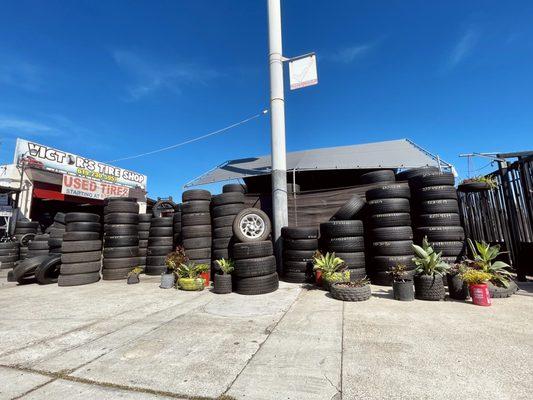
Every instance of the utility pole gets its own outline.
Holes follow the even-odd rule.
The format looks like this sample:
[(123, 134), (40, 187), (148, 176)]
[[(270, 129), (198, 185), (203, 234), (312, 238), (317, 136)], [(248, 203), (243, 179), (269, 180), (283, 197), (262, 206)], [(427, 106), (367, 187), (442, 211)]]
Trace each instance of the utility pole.
[(274, 241), (276, 258), (278, 262), (278, 268), (281, 268), (282, 247), (281, 228), (288, 225), (287, 187), (286, 164), (285, 121), (282, 42), (281, 19), (281, 0), (267, 0), (268, 4), (269, 39), (269, 56), (271, 97), (270, 101), (271, 111), (271, 126), (272, 168), (271, 172), (272, 188), (272, 205)]

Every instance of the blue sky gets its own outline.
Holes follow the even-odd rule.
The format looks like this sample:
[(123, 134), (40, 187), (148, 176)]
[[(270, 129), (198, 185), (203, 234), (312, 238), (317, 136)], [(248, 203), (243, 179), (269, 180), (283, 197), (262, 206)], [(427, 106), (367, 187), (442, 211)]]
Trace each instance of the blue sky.
[[(266, 0), (124, 1), (16, 1), (3, 1), (0, 22), (0, 163), (12, 161), (15, 137), (19, 136), (102, 161), (111, 160), (178, 143), (220, 128), (257, 113), (268, 106), (267, 31)], [(406, 137), (457, 165), (461, 176), (466, 174), (466, 161), (456, 156), (463, 152), (533, 150), (533, 1), (369, 1), (283, 0), (284, 52), (287, 57), (314, 51), (318, 54), (319, 85), (286, 94), (287, 150), (370, 142)], [(269, 117), (262, 117), (224, 134), (164, 153), (116, 163), (148, 175), (149, 196), (180, 195), (184, 183), (226, 160), (270, 153)], [(486, 166), (487, 160), (475, 160), (474, 169)]]

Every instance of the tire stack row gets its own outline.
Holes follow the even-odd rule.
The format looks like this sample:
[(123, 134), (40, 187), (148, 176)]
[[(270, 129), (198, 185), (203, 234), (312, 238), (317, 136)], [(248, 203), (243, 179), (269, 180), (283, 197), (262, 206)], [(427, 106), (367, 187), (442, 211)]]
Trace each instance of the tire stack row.
[(420, 244), (425, 236), (435, 251), (442, 252), (443, 260), (449, 263), (455, 263), (464, 254), (465, 248), (464, 244), (465, 234), (461, 223), (457, 198), (457, 192), (454, 186), (454, 175), (450, 173), (430, 171), (412, 178), (409, 182), (415, 203), (416, 216), (414, 222), (416, 243)]
[(173, 215), (173, 229), (174, 247), (181, 246), (182, 242), (182, 237), (181, 233), (182, 229), (182, 219), (181, 204), (178, 204)]
[(244, 194), (241, 192), (226, 192), (212, 197), (211, 202), (211, 210), (213, 234), (212, 247), (212, 260), (232, 258), (231, 250), (235, 240), (233, 232), (233, 223), (236, 217), (244, 208)]
[(145, 274), (150, 275), (160, 275), (167, 270), (166, 263), (166, 256), (173, 251), (174, 235), (173, 223), (174, 219), (172, 215), (167, 217), (152, 217), (149, 233), (147, 252)]
[(282, 275), (284, 281), (294, 283), (303, 283), (309, 280), (313, 273), (313, 257), (318, 249), (318, 229), (310, 227), (283, 227), (281, 232), (283, 240), (283, 262)]
[(19, 242), (15, 241), (9, 242), (0, 242), (0, 269), (10, 269), (14, 268), (14, 265), (17, 260), (19, 260)]
[(138, 219), (138, 239), (139, 237), (138, 246), (139, 247), (138, 254), (138, 265), (144, 269), (146, 265), (147, 250), (150, 226), (151, 224), (152, 214), (139, 214)]
[(397, 183), (382, 186), (366, 191), (368, 211), (367, 219), (370, 230), (371, 249), (372, 256), (369, 263), (368, 272), (373, 283), (380, 285), (392, 285), (392, 278), (389, 273), (390, 268), (398, 264), (404, 264), (413, 275), (415, 267), (412, 260), (414, 252), (412, 247), (413, 241), (410, 212), (410, 202), (411, 192), (407, 183)]
[(24, 236), (30, 234), (34, 235), (38, 233), (39, 227), (39, 223), (36, 221), (31, 221), (24, 219), (16, 221), (15, 230), (14, 234), (20, 244), (19, 251), (19, 258), (22, 260), (26, 258), (28, 254), (28, 246), (29, 240), (25, 240)]
[(49, 255), (49, 234), (38, 234), (28, 243), (28, 249), (27, 258), (31, 258), (43, 255)]
[(49, 252), (53, 254), (61, 254), (61, 250), (63, 238), (66, 228), (65, 223), (65, 214), (59, 211), (54, 217), (54, 221), (52, 225), (48, 228), (49, 237), (48, 244), (49, 248)]
[(66, 226), (66, 230), (63, 236), (61, 259), (60, 274), (58, 280), (58, 286), (76, 286), (94, 283), (100, 280), (100, 274), (102, 251), (102, 243), (100, 234), (101, 230), (100, 216), (96, 214), (86, 213), (75, 212), (66, 214), (65, 218)]
[(238, 293), (244, 295), (253, 295), (264, 294), (276, 291), (279, 286), (279, 282), (278, 275), (276, 271), (276, 261), (273, 252), (272, 241), (258, 241), (254, 242), (234, 243), (232, 251), (235, 262), (235, 267), (233, 272), (234, 280), (234, 290)]
[(181, 231), (183, 248), (189, 260), (197, 264), (204, 264), (211, 265), (212, 232), (210, 207), (211, 201), (211, 193), (206, 190), (197, 189), (185, 191), (182, 195), (181, 216)]
[(102, 276), (104, 280), (117, 280), (126, 279), (128, 274), (133, 267), (139, 266), (139, 236), (138, 232), (139, 216), (139, 206), (134, 198), (107, 198), (104, 209), (104, 239), (103, 262)]
[(335, 255), (343, 260), (345, 265), (349, 271), (351, 280), (361, 279), (367, 276), (365, 260), (365, 249), (364, 228), (362, 220), (337, 220), (330, 221), (320, 224), (321, 240), (321, 247), (324, 252), (335, 253)]

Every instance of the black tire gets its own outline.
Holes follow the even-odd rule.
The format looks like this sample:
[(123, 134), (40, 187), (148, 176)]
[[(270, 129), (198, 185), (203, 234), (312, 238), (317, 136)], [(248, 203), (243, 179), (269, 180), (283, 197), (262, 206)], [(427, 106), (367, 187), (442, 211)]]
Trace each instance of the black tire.
[(182, 205), (182, 219), (184, 214), (195, 213), (209, 213), (210, 211), (210, 201), (201, 200), (194, 200), (196, 201), (192, 201), (184, 202)]
[(33, 235), (37, 233), (37, 229), (31, 228), (16, 228), (15, 233), (16, 235), (33, 234)]
[(291, 250), (312, 250), (316, 251), (318, 248), (318, 239), (284, 239), (284, 249)]
[(363, 236), (364, 230), (362, 221), (358, 220), (346, 220), (342, 221), (330, 221), (322, 223), (320, 225), (321, 236), (324, 237), (331, 238), (351, 236)]
[(409, 184), (414, 188), (420, 188), (432, 186), (454, 186), (455, 182), (455, 179), (452, 173), (440, 172), (430, 172), (417, 176), (410, 180)]
[(139, 246), (139, 240), (138, 236), (105, 236), (104, 239), (104, 246), (107, 247), (122, 247), (135, 246)]
[(346, 253), (353, 252), (360, 252), (364, 251), (364, 237), (360, 236), (355, 237), (347, 237), (329, 238), (324, 241), (324, 246), (328, 252), (342, 252)]
[(227, 274), (215, 274), (213, 279), (214, 283), (214, 293), (221, 294), (228, 294), (232, 292), (232, 276)]
[(142, 214), (138, 214), (139, 222), (140, 223), (147, 223), (151, 222), (152, 217), (153, 219), (153, 214), (151, 213), (146, 213)]
[(483, 182), (469, 182), (465, 183), (459, 184), (457, 190), (461, 192), (477, 192), (490, 190), (491, 188), (487, 183)]
[(279, 287), (279, 281), (277, 273), (272, 274), (258, 277), (235, 279), (235, 291), (240, 294), (245, 295), (254, 295), (270, 293), (276, 291)]
[(49, 237), (52, 238), (60, 238), (62, 239), (65, 232), (65, 228), (62, 229), (52, 228), (49, 233)]
[(366, 264), (365, 263), (365, 252), (353, 252), (347, 253), (339, 252), (335, 253), (337, 257), (341, 258), (344, 262), (347, 268), (351, 269), (356, 268), (364, 268)]
[(112, 213), (110, 214), (106, 214), (104, 217), (104, 223), (107, 224), (138, 224), (139, 222), (139, 214), (127, 213)]
[(139, 206), (136, 202), (120, 201), (113, 201), (104, 207), (104, 214), (119, 213), (130, 213), (139, 214)]
[(139, 248), (147, 248), (148, 246), (148, 240), (139, 240), (138, 244)]
[(78, 263), (98, 261), (101, 259), (102, 251), (88, 251), (90, 252), (70, 253), (62, 253), (61, 257), (62, 263)]
[(182, 195), (182, 202), (184, 203), (186, 202), (199, 200), (210, 201), (211, 199), (211, 194), (209, 191), (201, 189), (194, 189), (192, 190), (188, 190), (183, 192)]
[(182, 227), (181, 234), (183, 238), (183, 240), (192, 238), (203, 237), (211, 237), (212, 235), (211, 227), (210, 225), (207, 225), (203, 226), (186, 226)]
[(178, 210), (180, 211), (175, 211), (174, 215), (173, 216), (174, 223), (181, 223), (182, 214), (181, 211), (181, 205), (182, 204), (178, 205), (180, 209)]
[(20, 283), (25, 280), (23, 279), (33, 275), (36, 269), (40, 264), (48, 259), (49, 255), (44, 255), (40, 256), (26, 259), (17, 263), (13, 270), (13, 274), (16, 281)]
[(410, 255), (414, 253), (412, 245), (414, 243), (410, 240), (403, 241), (392, 241), (372, 242), (372, 253), (376, 256), (387, 256), (406, 255)]
[(153, 246), (148, 248), (145, 255), (148, 256), (168, 256), (173, 250), (173, 246)]
[(65, 223), (68, 224), (74, 222), (99, 222), (101, 217), (97, 214), (80, 212), (71, 212), (66, 214), (65, 219)]
[(140, 240), (147, 240), (149, 237), (149, 231), (139, 231), (137, 235)]
[(184, 214), (182, 218), (182, 222), (181, 222), (183, 226), (206, 225), (212, 224), (211, 223), (211, 217), (210, 213), (193, 213), (191, 214)]
[(148, 232), (151, 226), (151, 223), (149, 222), (140, 222), (137, 224), (138, 230), (139, 232), (144, 231)]
[(359, 178), (360, 184), (369, 184), (383, 182), (395, 182), (396, 178), (393, 170), (378, 170), (362, 174)]
[(312, 271), (313, 267), (313, 266), (312, 262), (298, 261), (290, 261), (288, 260), (283, 262), (283, 269), (284, 273), (288, 272), (295, 273), (306, 273)]
[(258, 241), (256, 242), (250, 242), (236, 243), (233, 247), (232, 251), (233, 257), (237, 260), (241, 259), (258, 258), (270, 256), (273, 254), (273, 246), (271, 241)]
[(34, 236), (33, 242), (41, 242), (48, 241), (49, 237), (49, 234), (38, 234)]
[(100, 232), (101, 228), (101, 224), (98, 222), (71, 222), (66, 224), (66, 232)]
[(304, 239), (318, 239), (318, 230), (314, 227), (283, 227), (281, 230), (282, 237), (285, 239), (291, 239), (295, 240)]
[(405, 265), (408, 270), (413, 270), (415, 267), (412, 253), (407, 255), (401, 255), (379, 256), (374, 256), (370, 261), (370, 269), (374, 271), (379, 271), (386, 272), (390, 271), (390, 268), (395, 266), (399, 264)]
[(229, 204), (223, 205), (213, 208), (212, 213), (212, 217), (214, 218), (218, 218), (226, 216), (235, 216), (245, 209), (245, 208), (244, 204), (240, 203), (236, 204)]
[(241, 278), (255, 277), (269, 275), (276, 272), (276, 261), (274, 256), (268, 256), (266, 257), (257, 258), (241, 259), (235, 261), (235, 268), (233, 273), (236, 277)]
[[(127, 257), (125, 258), (103, 258), (102, 264), (104, 269), (111, 269), (130, 268), (135, 267), (140, 265), (138, 257)], [(163, 265), (165, 257), (161, 257), (163, 258)]]
[(20, 246), (18, 242), (11, 241), (13, 242), (0, 242), (0, 249), (17, 249), (18, 251), (19, 246)]
[[(217, 249), (226, 249), (226, 250), (233, 246), (235, 241), (234, 241), (233, 237), (227, 237), (225, 238), (217, 238), (213, 239), (212, 243), (212, 247), (214, 250)], [(193, 239), (188, 239), (191, 240), (195, 240)]]
[(213, 249), (212, 254), (213, 260), (228, 259), (230, 258), (230, 254), (229, 249)]
[(36, 279), (37, 283), (42, 284), (49, 284), (56, 283), (60, 272), (61, 262), (61, 255), (51, 255), (37, 267), (34, 274)]
[(172, 246), (173, 244), (173, 237), (150, 237), (148, 240), (147, 245), (148, 247), (157, 246)]
[(135, 236), (139, 233), (137, 225), (129, 224), (114, 224), (110, 225), (104, 225), (104, 231), (106, 236)]
[(360, 195), (355, 194), (343, 205), (339, 208), (337, 212), (333, 215), (332, 220), (348, 220), (355, 219), (362, 211), (365, 207), (366, 203), (364, 199), (359, 196)]
[(100, 233), (98, 232), (65, 232), (62, 237), (62, 241), (79, 241), (94, 240), (98, 240), (100, 237)]
[(132, 270), (129, 268), (125, 268), (121, 269), (104, 269), (102, 272), (102, 279), (105, 280), (123, 280), (127, 279), (127, 275)]
[(390, 213), (386, 214), (375, 214), (370, 217), (371, 225), (375, 228), (385, 227), (404, 226), (411, 226), (411, 217), (409, 213)]
[[(237, 239), (242, 242), (251, 242), (266, 241), (270, 234), (272, 226), (269, 218), (266, 213), (261, 210), (254, 208), (247, 208), (238, 213), (234, 220), (233, 227), (233, 233)], [(253, 215), (262, 220), (263, 226), (263, 232), (253, 237), (250, 237), (241, 230), (241, 225), (243, 225), (243, 221)]]
[[(15, 262), (2, 262), (0, 266), (0, 269), (7, 269), (12, 270), (14, 268), (15, 264)], [(12, 273), (12, 271), (8, 271), (8, 276), (9, 278), (9, 273)], [(9, 280), (8, 278), (8, 282), (10, 282)]]
[(373, 229), (371, 233), (371, 237), (373, 241), (384, 241), (407, 240), (413, 240), (413, 232), (411, 227), (405, 226), (400, 227), (393, 227), (377, 228)]
[(28, 246), (28, 249), (31, 250), (48, 250), (49, 248), (48, 241), (37, 241), (33, 240), (35, 241), (30, 242)]
[[(185, 249), (185, 252), (187, 256), (191, 260), (206, 259), (210, 259), (211, 255), (211, 248), (209, 247), (210, 248), (198, 249)], [(210, 264), (210, 261), (207, 263)]]
[(203, 237), (205, 238), (199, 238), (187, 239), (183, 241), (183, 247), (186, 249), (194, 249), (207, 248), (211, 246), (211, 238), (207, 237), (208, 238)]
[(158, 276), (164, 273), (166, 273), (167, 269), (167, 267), (163, 265), (146, 265), (146, 266), (144, 271), (145, 275), (154, 276)]
[(158, 217), (156, 218), (152, 218), (150, 228), (167, 227), (172, 227), (173, 225), (173, 217)]
[(64, 264), (66, 263), (61, 264), (60, 271), (61, 275), (70, 275), (77, 274), (90, 273), (99, 272), (101, 268), (101, 264), (100, 260), (95, 262), (77, 263)]
[(352, 269), (348, 269), (348, 270), (350, 274), (350, 279), (351, 281), (363, 279), (368, 276), (366, 269), (367, 268), (350, 268)]
[(224, 238), (233, 237), (233, 227), (223, 227), (221, 228), (215, 228), (213, 231), (213, 238)]
[(125, 202), (136, 202), (137, 200), (137, 198), (133, 197), (125, 197), (111, 196), (113, 197), (108, 197), (105, 199), (104, 200), (104, 205), (106, 206), (110, 204), (118, 201)]
[(244, 194), (240, 192), (230, 192), (228, 193), (224, 193), (217, 195), (213, 196), (211, 200), (211, 204), (214, 208), (220, 206), (230, 204), (236, 204), (234, 203), (244, 204), (245, 198)]
[(58, 279), (58, 285), (63, 287), (68, 286), (76, 286), (89, 284), (98, 282), (100, 279), (100, 272), (89, 273), (68, 275), (60, 275)]
[(173, 227), (151, 227), (149, 233), (149, 237), (172, 237), (174, 232)]
[(132, 246), (128, 247), (108, 247), (103, 250), (103, 258), (119, 258), (138, 257), (138, 246)]
[(32, 229), (33, 231), (37, 230), (39, 226), (39, 222), (37, 221), (22, 220), (18, 220), (17, 222), (16, 220), (16, 230), (21, 229)]
[(54, 217), (54, 222), (63, 225), (65, 225), (65, 216), (66, 214), (62, 212), (57, 212)]
[(425, 214), (419, 215), (418, 220), (418, 225), (423, 226), (461, 226), (461, 223), (459, 214), (453, 213), (442, 213), (438, 214)]
[(443, 257), (455, 257), (463, 255), (466, 253), (466, 243), (461, 241), (443, 241), (441, 242), (430, 242), (430, 246), (431, 245), (435, 252), (441, 252)]
[(313, 261), (313, 257), (315, 253), (315, 251), (311, 250), (285, 250), (283, 253), (283, 260), (284, 262), (288, 261), (311, 262)]
[(397, 184), (384, 185), (380, 187), (368, 190), (366, 193), (366, 197), (367, 201), (379, 199), (390, 198), (397, 198), (410, 199), (411, 195), (409, 185), (404, 183), (395, 183)]
[(214, 218), (212, 222), (213, 226), (213, 228), (230, 227), (232, 226), (235, 218), (235, 215), (228, 215), (222, 217)]
[(447, 213), (459, 213), (459, 208), (457, 200), (451, 199), (440, 199), (438, 200), (432, 200), (424, 201), (419, 204), (419, 210), (421, 214)]
[(309, 277), (307, 273), (286, 271), (283, 275), (282, 279), (286, 282), (291, 283), (295, 283), (299, 284), (308, 282)]
[(223, 193), (229, 193), (234, 192), (245, 193), (247, 192), (247, 188), (245, 184), (225, 184), (222, 189)]
[(453, 241), (464, 241), (465, 237), (464, 229), (459, 226), (434, 226), (432, 227), (420, 227), (416, 229), (417, 234), (417, 238), (421, 239), (426, 236), (430, 242)]
[(409, 169), (398, 173), (396, 175), (396, 180), (399, 181), (406, 181), (411, 179), (417, 176), (433, 172), (439, 172), (439, 168), (434, 166), (425, 166), (427, 167), (422, 167)]
[(456, 189), (452, 186), (429, 186), (421, 188), (417, 192), (417, 198), (421, 201), (447, 199), (457, 200), (457, 193)]
[(4, 255), (0, 256), (0, 261), (2, 264), (2, 269), (4, 269), (6, 263), (12, 263), (19, 260), (19, 255), (18, 253), (16, 254), (8, 255)]
[(91, 241), (67, 241), (63, 242), (61, 249), (62, 253), (72, 253), (77, 252), (75, 253), (83, 252), (98, 251), (102, 249), (102, 242), (99, 240), (93, 240)]

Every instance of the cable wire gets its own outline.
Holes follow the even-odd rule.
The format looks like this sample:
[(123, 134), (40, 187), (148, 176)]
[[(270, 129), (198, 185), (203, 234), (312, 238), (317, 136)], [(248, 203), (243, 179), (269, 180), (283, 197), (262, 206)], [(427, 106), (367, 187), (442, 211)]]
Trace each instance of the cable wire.
[(220, 129), (209, 133), (180, 143), (157, 149), (147, 152), (139, 154), (116, 159), (107, 161), (108, 162), (114, 162), (132, 159), (139, 158), (145, 156), (150, 155), (169, 150), (188, 144), (192, 143), (199, 140), (224, 132), (253, 120), (267, 114), (269, 110), (265, 109), (259, 113), (238, 122), (230, 125), (226, 127)]

